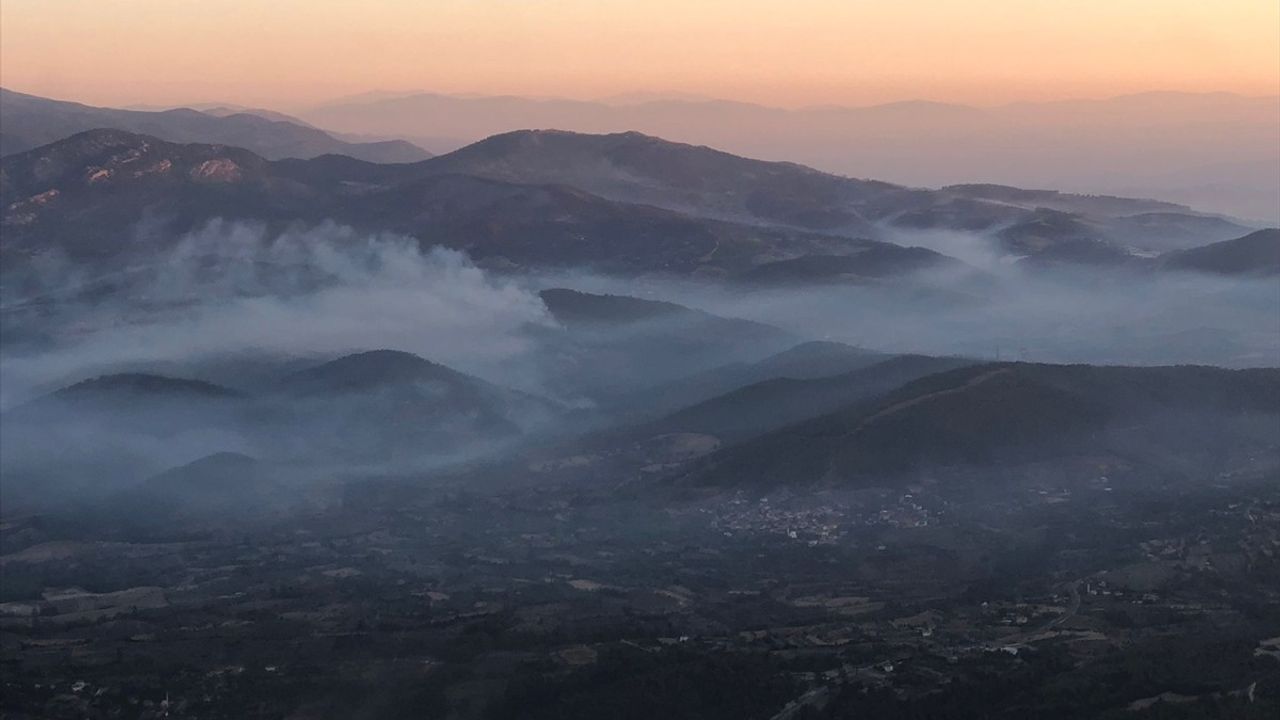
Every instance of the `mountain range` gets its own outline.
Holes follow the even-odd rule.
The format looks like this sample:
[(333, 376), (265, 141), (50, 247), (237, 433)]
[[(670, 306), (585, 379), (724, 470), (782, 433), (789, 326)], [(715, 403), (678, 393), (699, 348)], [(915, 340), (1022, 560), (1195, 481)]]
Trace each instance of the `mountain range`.
[[(222, 145), (178, 144), (119, 130), (93, 130), (0, 160), (0, 192), (8, 267), (55, 248), (70, 258), (104, 260), (147, 257), (175, 238), (216, 218), (282, 225), (330, 220), (373, 232), (389, 231), (464, 250), (494, 268), (586, 267), (618, 274), (658, 273), (735, 279), (861, 281), (911, 273), (924, 268), (965, 268), (933, 250), (905, 247), (917, 233), (960, 232), (989, 234), (1010, 255), (1070, 261), (1122, 263), (1156, 253), (1245, 236), (1251, 227), (1167, 203), (979, 186), (927, 190), (825, 174), (796, 164), (759, 161), (633, 133), (599, 136), (553, 131), (522, 131), (494, 137), (450, 154), (408, 164), (375, 164), (333, 154), (311, 159), (268, 160), (247, 150)], [(840, 260), (805, 264), (805, 256), (834, 256)], [(1135, 234), (1136, 224), (1160, 229)]]
[(1280, 181), (1273, 169), (1280, 161), (1280, 104), (1275, 97), (1248, 97), (1223, 93), (1156, 92), (1094, 100), (1076, 100), (984, 107), (917, 101), (866, 107), (825, 106), (787, 109), (705, 98), (636, 98), (617, 102), (403, 93), (349, 98), (298, 112), (301, 117), (329, 129), (416, 140), (441, 153), (492, 135), (524, 128), (553, 128), (588, 133), (612, 133), (633, 130), (682, 142), (710, 145), (748, 156), (801, 162), (825, 171), (918, 186), (936, 186), (975, 181), (1171, 199), (1205, 209), (1271, 223), (1280, 222)]
[(0, 88), (0, 155), (8, 155), (38, 147), (87, 130), (108, 128), (145, 134), (180, 143), (200, 142), (242, 147), (266, 158), (310, 158), (328, 154), (339, 154), (374, 162), (410, 162), (425, 159), (431, 154), (404, 140), (373, 142), (347, 142), (295, 118), (266, 111), (214, 106), (201, 110), (182, 108), (158, 111), (105, 108), (49, 99)]

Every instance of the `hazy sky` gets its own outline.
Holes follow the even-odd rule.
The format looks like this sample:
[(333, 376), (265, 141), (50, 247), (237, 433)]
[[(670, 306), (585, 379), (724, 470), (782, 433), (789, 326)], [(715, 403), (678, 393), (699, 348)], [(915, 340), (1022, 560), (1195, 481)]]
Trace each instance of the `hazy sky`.
[(639, 91), (681, 91), (781, 105), (869, 103), (917, 98), (979, 103), (1103, 96), (1146, 90), (1229, 91), (1256, 95), (1280, 93), (1280, 2), (1269, 0), (3, 0), (0, 4), (0, 84), (17, 90), (102, 104), (227, 101), (287, 108), (372, 89), (521, 94), (588, 98)]

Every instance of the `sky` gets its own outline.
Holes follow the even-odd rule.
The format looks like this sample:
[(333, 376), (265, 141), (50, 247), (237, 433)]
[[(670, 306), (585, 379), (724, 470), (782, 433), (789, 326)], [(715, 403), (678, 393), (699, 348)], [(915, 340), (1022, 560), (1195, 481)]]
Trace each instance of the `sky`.
[(164, 104), (220, 101), (285, 109), (302, 108), (340, 96), (378, 90), (596, 98), (635, 92), (681, 92), (781, 106), (870, 104), (912, 99), (985, 104), (1115, 95), (1153, 90), (1224, 91), (1252, 95), (1280, 94), (1280, 2), (1271, 0), (435, 0), (4, 0), (0, 5), (0, 85), (24, 92), (103, 105)]

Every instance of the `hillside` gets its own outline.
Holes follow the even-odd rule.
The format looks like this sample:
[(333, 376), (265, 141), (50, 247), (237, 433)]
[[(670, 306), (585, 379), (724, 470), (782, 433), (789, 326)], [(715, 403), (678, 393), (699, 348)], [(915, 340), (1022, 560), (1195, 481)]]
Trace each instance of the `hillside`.
[(1280, 276), (1280, 229), (1258, 230), (1245, 236), (1210, 244), (1202, 247), (1168, 253), (1158, 259), (1159, 265), (1166, 269), (1192, 271), (1224, 275)]
[(779, 378), (805, 379), (822, 378), (848, 373), (887, 360), (889, 355), (836, 342), (822, 341), (807, 341), (761, 358), (731, 362), (608, 398), (608, 407), (621, 411), (634, 422), (654, 419), (751, 385)]
[(510, 439), (547, 421), (555, 409), (548, 401), (503, 388), (404, 351), (374, 350), (345, 356), (284, 376), (263, 399), (270, 419), (266, 428), (278, 450), (306, 455), (321, 447), (338, 458), (379, 460), (384, 462), (417, 461), (448, 457), (479, 445)]
[(972, 364), (964, 359), (904, 355), (881, 361), (868, 367), (827, 377), (798, 378), (781, 376), (751, 384), (690, 406), (633, 430), (638, 435), (658, 435), (668, 433), (697, 433), (711, 435), (728, 445), (807, 419), (827, 414), (844, 406), (883, 394), (920, 377)]
[(1146, 368), (1012, 364), (981, 364), (929, 376), (909, 383), (868, 404), (855, 404), (823, 417), (802, 422), (716, 454), (687, 477), (690, 482), (723, 486), (826, 483), (861, 485), (895, 481), (932, 468), (947, 466), (980, 468), (1083, 454), (1105, 456), (1174, 458), (1214, 442), (1203, 426), (1210, 419), (1256, 420), (1260, 428), (1280, 421), (1280, 369), (1234, 371), (1192, 366)]
[(560, 394), (585, 396), (595, 402), (631, 404), (630, 393), (734, 362), (755, 361), (794, 344), (795, 338), (776, 327), (752, 321), (723, 317), (668, 302), (555, 288), (542, 291), (541, 298), (561, 327), (536, 332), (541, 348), (536, 360), (540, 371)]

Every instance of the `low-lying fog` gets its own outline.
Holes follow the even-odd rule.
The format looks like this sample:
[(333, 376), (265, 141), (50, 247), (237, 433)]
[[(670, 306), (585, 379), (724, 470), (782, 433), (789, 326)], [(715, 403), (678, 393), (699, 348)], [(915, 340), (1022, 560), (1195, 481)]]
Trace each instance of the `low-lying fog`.
[[(180, 240), (170, 254), (152, 266), (128, 268), (105, 278), (89, 278), (49, 260), (21, 277), (6, 276), (2, 312), (6, 340), (0, 360), (0, 407), (9, 408), (46, 392), (98, 374), (128, 370), (207, 379), (237, 387), (255, 381), (250, 358), (297, 361), (301, 366), (356, 351), (383, 348), (403, 350), (500, 384), (540, 393), (546, 385), (526, 356), (538, 351), (535, 329), (556, 327), (536, 291), (555, 286), (674, 302), (720, 315), (768, 322), (802, 339), (829, 339), (877, 350), (1057, 362), (1149, 364), (1198, 363), (1237, 366), (1271, 365), (1280, 357), (1280, 291), (1273, 279), (1244, 280), (1197, 275), (1080, 267), (1028, 268), (997, 252), (994, 243), (982, 235), (957, 233), (909, 234), (895, 239), (959, 257), (979, 272), (951, 277), (935, 274), (840, 286), (747, 288), (676, 278), (619, 279), (576, 269), (520, 275), (485, 272), (456, 250), (420, 249), (412, 239), (388, 235), (367, 236), (330, 223), (271, 236), (252, 224), (216, 222)], [(226, 361), (235, 359), (234, 375), (218, 374)]]
[[(576, 269), (519, 274), (486, 271), (455, 250), (421, 249), (410, 237), (367, 236), (332, 223), (273, 235), (252, 224), (216, 222), (178, 241), (162, 261), (92, 276), (47, 258), (34, 269), (4, 277), (0, 371), (3, 492), (10, 507), (37, 508), (50, 501), (85, 505), (114, 498), (128, 505), (135, 487), (186, 493), (181, 478), (211, 476), (266, 478), (247, 494), (228, 493), (257, 508), (267, 496), (308, 503), (342, 476), (412, 472), (501, 453), (513, 447), (549, 444), (734, 390), (732, 363), (753, 363), (811, 339), (833, 340), (880, 352), (1105, 364), (1272, 365), (1280, 355), (1280, 288), (1269, 280), (1235, 280), (1143, 270), (1031, 268), (993, 252), (993, 243), (978, 235), (919, 235), (901, 239), (962, 257), (967, 269), (835, 286), (750, 287), (672, 277), (621, 279)], [(673, 302), (723, 317), (560, 293), (559, 321), (539, 291), (555, 287)]]

